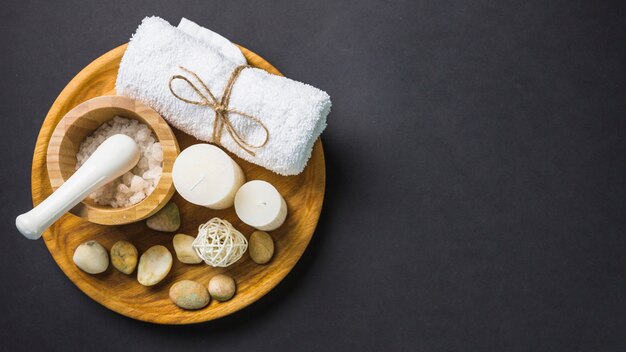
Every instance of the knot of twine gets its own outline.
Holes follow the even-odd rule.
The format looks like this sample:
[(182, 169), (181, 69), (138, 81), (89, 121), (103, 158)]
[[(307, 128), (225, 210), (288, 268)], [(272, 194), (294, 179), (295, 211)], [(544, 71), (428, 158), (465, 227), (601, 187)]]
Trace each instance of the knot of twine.
[[(220, 145), (222, 132), (225, 129), (235, 143), (250, 155), (256, 156), (252, 149), (260, 148), (266, 145), (269, 139), (269, 132), (267, 128), (260, 119), (254, 116), (236, 109), (229, 107), (230, 98), (234, 84), (241, 72), (251, 66), (245, 65), (241, 65), (235, 68), (226, 84), (224, 91), (220, 100), (217, 99), (207, 86), (196, 73), (180, 65), (180, 69), (192, 76), (199, 84), (203, 91), (188, 78), (182, 75), (175, 75), (170, 78), (169, 83), (170, 92), (178, 99), (187, 103), (200, 106), (206, 106), (212, 109), (215, 114), (212, 135), (214, 143)], [(234, 127), (231, 122), (229, 116), (231, 114), (237, 114), (254, 122), (264, 130), (265, 134), (264, 140), (259, 144), (252, 144), (245, 140)], [(176, 80), (181, 80), (187, 83), (193, 90), (200, 99), (196, 101), (182, 97), (175, 92), (173, 88), (173, 82)]]

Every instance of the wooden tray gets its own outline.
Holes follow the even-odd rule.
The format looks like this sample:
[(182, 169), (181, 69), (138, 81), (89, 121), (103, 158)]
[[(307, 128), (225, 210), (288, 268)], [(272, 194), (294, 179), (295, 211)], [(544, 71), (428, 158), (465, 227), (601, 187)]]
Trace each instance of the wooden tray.
[[(303, 173), (297, 176), (283, 177), (231, 155), (244, 170), (247, 180), (262, 179), (275, 185), (288, 204), (289, 214), (284, 225), (270, 233), (275, 241), (275, 254), (271, 262), (266, 265), (256, 265), (247, 254), (235, 264), (227, 268), (213, 268), (204, 264), (186, 265), (175, 259), (171, 272), (161, 283), (152, 287), (145, 287), (136, 282), (136, 272), (127, 277), (109, 265), (107, 272), (97, 275), (89, 275), (78, 269), (72, 261), (73, 252), (79, 244), (88, 240), (97, 240), (108, 250), (117, 240), (126, 240), (136, 245), (140, 253), (157, 244), (165, 245), (174, 255), (172, 243), (173, 234), (154, 231), (147, 228), (144, 221), (122, 226), (106, 226), (93, 224), (70, 214), (64, 215), (43, 234), (43, 239), (54, 259), (70, 280), (92, 299), (114, 311), (134, 319), (161, 324), (187, 324), (209, 321), (235, 312), (253, 303), (272, 289), (286, 276), (299, 259), (310, 241), (318, 221), (323, 201), (325, 186), (325, 165), (322, 145), (320, 139), (315, 144), (312, 157)], [(114, 93), (114, 85), (120, 61), (127, 45), (122, 45), (96, 59), (71, 80), (53, 104), (40, 131), (33, 156), (32, 181), (33, 203), (38, 204), (52, 192), (46, 168), (46, 151), (52, 133), (57, 123), (71, 108), (92, 97)], [(170, 301), (168, 293), (171, 284), (182, 279), (191, 279), (206, 285), (211, 277), (223, 272), (235, 277), (239, 290), (231, 301), (221, 303), (213, 300), (208, 307), (197, 311), (186, 311), (179, 308)], [(218, 211), (192, 205), (176, 194), (172, 199), (181, 209), (182, 226), (178, 232), (196, 236), (198, 225), (216, 216), (227, 220), (248, 237), (253, 230), (238, 219), (233, 208)], [(263, 59), (245, 48), (240, 48), (250, 64), (274, 74), (281, 75), (279, 71)], [(181, 149), (199, 142), (194, 138), (174, 129)]]

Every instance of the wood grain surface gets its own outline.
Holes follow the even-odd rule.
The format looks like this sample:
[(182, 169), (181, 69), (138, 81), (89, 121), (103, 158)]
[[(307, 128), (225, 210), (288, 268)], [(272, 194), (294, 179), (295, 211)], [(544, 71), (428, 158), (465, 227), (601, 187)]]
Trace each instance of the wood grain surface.
[[(303, 173), (296, 176), (280, 176), (231, 155), (244, 170), (247, 180), (262, 179), (275, 185), (288, 204), (289, 214), (284, 225), (271, 233), (277, 247), (273, 259), (266, 265), (256, 265), (246, 253), (240, 261), (227, 268), (213, 268), (204, 264), (192, 265), (182, 264), (175, 259), (171, 272), (162, 282), (152, 287), (145, 287), (136, 282), (136, 272), (128, 276), (109, 266), (106, 272), (98, 275), (89, 275), (79, 270), (72, 262), (73, 250), (81, 243), (88, 240), (97, 240), (108, 250), (117, 240), (125, 240), (135, 244), (141, 254), (153, 245), (162, 244), (174, 254), (172, 243), (173, 233), (162, 233), (148, 229), (143, 221), (127, 225), (109, 226), (95, 224), (67, 213), (43, 234), (43, 239), (54, 259), (66, 275), (88, 296), (110, 309), (131, 318), (160, 324), (187, 324), (207, 321), (228, 315), (253, 303), (272, 289), (289, 273), (306, 248), (315, 230), (322, 206), (325, 186), (325, 164), (321, 141), (317, 140), (312, 157)], [(42, 126), (33, 156), (32, 179), (33, 203), (38, 204), (52, 192), (46, 165), (47, 148), (54, 129), (63, 116), (75, 106), (93, 97), (113, 93), (114, 83), (120, 60), (126, 48), (123, 44), (95, 60), (72, 79), (53, 104)], [(221, 303), (213, 300), (208, 307), (197, 311), (185, 311), (175, 306), (168, 298), (168, 289), (178, 280), (191, 279), (206, 285), (213, 275), (225, 273), (234, 277), (238, 286), (238, 292), (232, 300)], [(236, 216), (233, 208), (217, 211), (189, 204), (176, 193), (172, 199), (181, 209), (182, 226), (178, 232), (195, 235), (200, 224), (216, 216), (228, 220), (248, 238), (254, 229), (242, 223)], [(280, 75), (279, 71), (256, 54), (241, 48), (249, 63), (271, 73)], [(194, 138), (174, 129), (181, 149), (199, 142)]]
[(119, 225), (132, 223), (146, 218), (155, 213), (163, 207), (175, 192), (172, 176), (173, 164), (179, 152), (179, 146), (172, 130), (164, 119), (154, 110), (141, 102), (127, 97), (108, 95), (92, 98), (78, 105), (65, 114), (54, 130), (47, 149), (47, 168), (50, 182), (53, 190), (58, 189), (74, 172), (77, 161), (76, 157), (80, 144), (99, 127), (103, 124), (118, 116), (137, 120), (149, 126), (162, 147), (163, 155), (162, 174), (156, 187), (143, 201), (128, 207), (118, 208), (96, 204), (92, 199), (87, 198), (70, 210), (71, 213), (91, 222), (104, 225)]

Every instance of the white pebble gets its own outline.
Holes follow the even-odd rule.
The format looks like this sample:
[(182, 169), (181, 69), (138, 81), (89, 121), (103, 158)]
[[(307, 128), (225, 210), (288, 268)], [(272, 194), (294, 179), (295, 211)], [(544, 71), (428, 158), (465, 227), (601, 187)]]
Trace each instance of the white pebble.
[(73, 257), (74, 263), (82, 270), (90, 274), (98, 274), (104, 272), (108, 268), (109, 262), (109, 258), (106, 249), (96, 241), (88, 241), (78, 246), (75, 251)]
[(150, 248), (140, 256), (138, 267), (137, 278), (139, 283), (145, 286), (151, 286), (156, 284), (165, 278), (170, 271), (173, 261), (172, 256), (168, 249), (161, 245), (157, 245)]

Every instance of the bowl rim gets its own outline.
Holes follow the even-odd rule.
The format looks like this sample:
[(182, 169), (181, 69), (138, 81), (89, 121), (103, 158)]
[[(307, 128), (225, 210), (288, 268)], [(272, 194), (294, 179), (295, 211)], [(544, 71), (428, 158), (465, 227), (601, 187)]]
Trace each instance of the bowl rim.
[(66, 131), (73, 125), (89, 113), (98, 110), (114, 108), (129, 111), (132, 116), (121, 116), (130, 119), (138, 119), (134, 115), (140, 116), (152, 131), (163, 150), (163, 159), (162, 174), (153, 192), (141, 201), (131, 206), (117, 208), (101, 205), (97, 205), (82, 201), (69, 211), (71, 213), (93, 223), (105, 225), (121, 225), (139, 221), (152, 215), (166, 205), (175, 192), (172, 176), (173, 164), (180, 150), (176, 136), (171, 128), (158, 112), (140, 101), (128, 97), (113, 95), (105, 95), (89, 99), (79, 104), (66, 113), (56, 125), (49, 142), (46, 154), (46, 166), (50, 183), (53, 191), (57, 190), (66, 180), (61, 171), (60, 159), (61, 143), (66, 137)]

